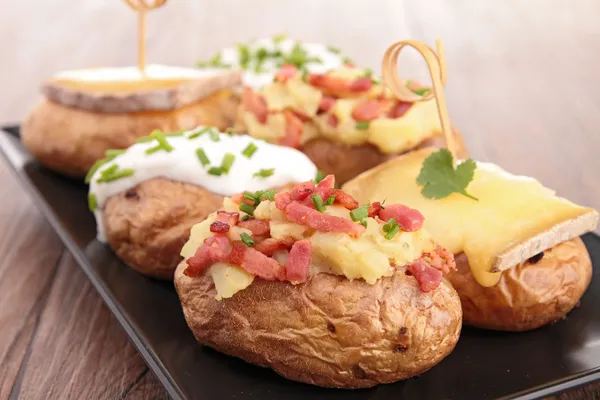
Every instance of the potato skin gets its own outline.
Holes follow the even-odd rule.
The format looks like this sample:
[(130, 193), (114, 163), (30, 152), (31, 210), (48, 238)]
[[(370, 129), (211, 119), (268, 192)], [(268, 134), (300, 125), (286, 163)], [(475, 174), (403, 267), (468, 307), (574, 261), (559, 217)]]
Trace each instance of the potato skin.
[(238, 357), (257, 365), (274, 369), (277, 373), (289, 379), (325, 387), (350, 388), (363, 388), (404, 379), (423, 373), (438, 363), (454, 349), (460, 334), (462, 313), (459, 299), (455, 291), (445, 279), (434, 292), (421, 293), (415, 279), (400, 268), (393, 276), (380, 279), (374, 286), (360, 280), (351, 281), (343, 277), (323, 273), (313, 276), (304, 284), (295, 285), (285, 282), (266, 281), (258, 278), (247, 288), (237, 293), (231, 299), (215, 300), (216, 291), (211, 276), (191, 278), (183, 274), (187, 265), (183, 261), (176, 270), (175, 283), (187, 322), (199, 342), (226, 354)]
[(171, 132), (183, 129), (192, 129), (200, 124), (211, 125), (224, 129), (233, 124), (239, 99), (228, 91), (223, 91), (208, 97), (197, 103), (172, 111), (163, 111), (124, 113), (97, 113), (69, 107), (46, 100), (44, 100), (33, 109), (24, 122), (21, 130), (22, 140), (25, 146), (42, 164), (58, 172), (75, 177), (83, 177), (96, 160), (103, 158), (107, 149), (124, 149), (135, 143), (136, 139), (147, 135), (155, 129)]
[(107, 240), (113, 250), (127, 265), (143, 274), (160, 279), (172, 280), (176, 268), (181, 259), (180, 250), (189, 238), (190, 230), (193, 225), (202, 221), (210, 214), (218, 210), (222, 205), (223, 197), (212, 193), (201, 187), (160, 178), (157, 178), (140, 183), (137, 187), (111, 197), (107, 202), (104, 209), (104, 226)]
[[(391, 158), (395, 157), (403, 153), (395, 154), (386, 154), (381, 152), (378, 148), (371, 144), (355, 145), (352, 146), (338, 141), (333, 141), (323, 137), (308, 141), (300, 148), (317, 166), (320, 170), (327, 174), (335, 174), (337, 184), (342, 184), (354, 178), (363, 172), (376, 166)], [(443, 147), (445, 142), (442, 136), (435, 136), (416, 145), (411, 151), (426, 147)], [(462, 137), (458, 132), (454, 131), (458, 156), (462, 158), (467, 157), (468, 153), (464, 144)]]
[(587, 251), (581, 239), (577, 238), (562, 243), (552, 249), (545, 251), (542, 259), (536, 263), (526, 262), (504, 271), (500, 280), (494, 287), (485, 288), (478, 284), (471, 273), (467, 257), (463, 254), (456, 256), (457, 272), (449, 273), (448, 278), (461, 297), (465, 324), (487, 329), (506, 331), (524, 331), (534, 329), (561, 319), (576, 306), (590, 283), (592, 275), (592, 265)]

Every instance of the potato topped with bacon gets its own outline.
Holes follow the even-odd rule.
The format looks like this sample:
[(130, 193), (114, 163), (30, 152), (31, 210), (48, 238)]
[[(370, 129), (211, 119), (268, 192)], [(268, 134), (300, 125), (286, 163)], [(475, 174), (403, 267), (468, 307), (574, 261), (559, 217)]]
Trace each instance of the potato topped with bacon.
[[(443, 144), (440, 125), (435, 102), (409, 103), (396, 99), (391, 91), (374, 78), (370, 70), (347, 66), (324, 73), (310, 73), (301, 70), (292, 65), (284, 65), (276, 76), (273, 83), (257, 91), (247, 87), (244, 92), (241, 116), (242, 124), (252, 136), (300, 149), (306, 153), (321, 170), (335, 175), (341, 184), (392, 156), (426, 145)], [(415, 93), (426, 93), (429, 89), (414, 82), (406, 82)], [(459, 151), (466, 153), (459, 139)]]
[(187, 321), (199, 342), (257, 365), (270, 367), (287, 378), (322, 386), (352, 388), (367, 387), (408, 378), (428, 370), (450, 353), (458, 340), (462, 319), (459, 297), (443, 276), (456, 267), (453, 256), (434, 242), (429, 234), (422, 229), (423, 217), (418, 211), (402, 205), (386, 205), (378, 202), (360, 205), (350, 195), (334, 187), (334, 177), (330, 175), (318, 183), (307, 181), (279, 194), (272, 191), (247, 192), (225, 199), (223, 209), (192, 228), (190, 239), (180, 252), (185, 259), (177, 268), (175, 282)]

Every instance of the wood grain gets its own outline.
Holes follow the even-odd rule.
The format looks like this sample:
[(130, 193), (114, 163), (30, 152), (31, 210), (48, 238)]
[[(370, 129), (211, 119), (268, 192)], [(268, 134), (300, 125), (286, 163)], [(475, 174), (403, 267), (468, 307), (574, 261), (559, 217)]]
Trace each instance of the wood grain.
[[(432, 43), (439, 36), (445, 43), (449, 79), (446, 90), (451, 120), (465, 135), (472, 154), (478, 159), (497, 162), (513, 172), (534, 176), (567, 198), (600, 209), (600, 186), (596, 184), (600, 163), (597, 152), (600, 147), (600, 77), (596, 71), (600, 62), (600, 2), (589, 0), (507, 0), (500, 2), (472, 0), (351, 0), (339, 1), (305, 0), (301, 2), (257, 0), (250, 3), (240, 0), (171, 0), (163, 10), (148, 15), (148, 61), (187, 66), (234, 42), (286, 32), (292, 37), (325, 42), (341, 48), (360, 64), (378, 69), (383, 50), (395, 40), (414, 38)], [(68, 254), (61, 256), (64, 248), (0, 162), (0, 288), (0, 397), (43, 398), (167, 398), (163, 389), (144, 364)], [(38, 83), (59, 70), (97, 65), (133, 65), (136, 61), (136, 36), (135, 15), (120, 1), (93, 0), (79, 1), (8, 1), (0, 15), (0, 50), (5, 58), (0, 75), (0, 86), (6, 101), (0, 102), (0, 122), (20, 121), (38, 97)], [(426, 71), (416, 54), (403, 55), (400, 64), (405, 76), (426, 79)], [(594, 384), (557, 396), (562, 400), (600, 397), (600, 384)]]

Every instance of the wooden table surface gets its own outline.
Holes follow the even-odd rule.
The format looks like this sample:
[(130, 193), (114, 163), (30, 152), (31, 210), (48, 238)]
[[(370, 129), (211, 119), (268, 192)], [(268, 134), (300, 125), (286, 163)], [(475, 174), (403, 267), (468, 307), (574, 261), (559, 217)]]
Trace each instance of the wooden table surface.
[[(150, 61), (189, 66), (227, 44), (286, 31), (292, 37), (320, 41), (341, 47), (360, 64), (378, 68), (383, 51), (393, 41), (410, 37), (431, 42), (438, 36), (445, 40), (449, 79), (446, 91), (453, 123), (463, 132), (470, 150), (477, 159), (494, 161), (514, 172), (534, 176), (576, 202), (600, 208), (600, 187), (597, 183), (600, 170), (600, 76), (597, 71), (600, 64), (600, 2), (552, 0), (521, 1), (439, 0), (350, 0), (256, 1), (232, 0), (171, 0), (164, 9), (149, 16), (148, 48)], [(95, 399), (164, 398), (168, 397), (63, 245), (1, 161), (0, 166), (0, 344), (0, 399)], [(0, 123), (20, 121), (37, 98), (38, 83), (58, 70), (96, 65), (126, 65), (135, 63), (135, 17), (120, 0), (52, 1), (8, 1), (0, 14), (1, 88)], [(403, 58), (401, 64), (410, 77), (422, 78), (427, 75), (414, 53)], [(600, 383), (559, 395), (563, 399), (600, 397)]]

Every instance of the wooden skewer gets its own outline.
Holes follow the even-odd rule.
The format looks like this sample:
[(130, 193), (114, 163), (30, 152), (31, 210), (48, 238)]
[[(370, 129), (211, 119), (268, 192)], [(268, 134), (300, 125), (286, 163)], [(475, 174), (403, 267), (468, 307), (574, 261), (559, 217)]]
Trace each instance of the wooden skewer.
[(138, 12), (138, 66), (143, 76), (145, 74), (146, 56), (146, 15), (148, 11), (163, 6), (167, 0), (124, 0), (130, 7)]
[[(442, 130), (446, 143), (448, 149), (456, 161), (456, 144), (452, 130), (443, 89), (446, 82), (446, 66), (442, 42), (436, 39), (437, 53), (430, 47), (423, 43), (413, 40), (400, 41), (395, 43), (388, 48), (384, 56), (382, 64), (383, 78), (384, 82), (400, 100), (408, 102), (427, 101), (435, 97)], [(407, 46), (416, 49), (424, 58), (429, 69), (432, 82), (432, 90), (424, 95), (420, 95), (415, 93), (407, 87), (405, 83), (398, 75), (398, 56), (401, 50)]]

